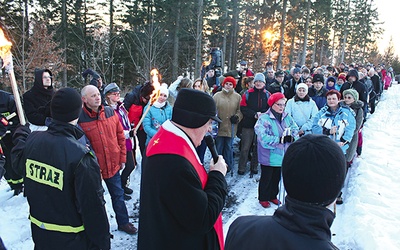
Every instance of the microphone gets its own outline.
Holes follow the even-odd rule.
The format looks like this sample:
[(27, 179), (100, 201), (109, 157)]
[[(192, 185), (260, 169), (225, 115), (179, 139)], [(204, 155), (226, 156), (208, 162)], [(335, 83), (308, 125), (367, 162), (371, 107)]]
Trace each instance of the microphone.
[(207, 146), (211, 153), (214, 163), (217, 163), (218, 159), (217, 149), (216, 151), (216, 149), (214, 140), (211, 135), (207, 135), (206, 137), (205, 135), (205, 141)]

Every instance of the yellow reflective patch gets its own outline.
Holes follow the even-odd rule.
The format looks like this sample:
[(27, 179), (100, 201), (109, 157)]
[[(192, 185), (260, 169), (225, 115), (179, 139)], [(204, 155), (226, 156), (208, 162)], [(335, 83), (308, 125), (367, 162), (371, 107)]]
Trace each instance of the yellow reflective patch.
[(67, 233), (78, 233), (85, 230), (84, 226), (74, 227), (70, 226), (53, 224), (49, 223), (42, 222), (30, 215), (29, 218), (33, 224), (34, 224), (40, 228), (43, 229), (53, 231), (55, 231)]
[(9, 111), (1, 113), (4, 117), (6, 117), (10, 115), (10, 112)]
[(62, 191), (63, 187), (63, 171), (60, 170), (52, 166), (34, 160), (28, 159), (27, 158), (26, 165), (26, 177), (32, 180), (52, 187), (57, 188)]
[(16, 180), (9, 179), (11, 180), (7, 180), (8, 183), (16, 184), (23, 183), (23, 178)]

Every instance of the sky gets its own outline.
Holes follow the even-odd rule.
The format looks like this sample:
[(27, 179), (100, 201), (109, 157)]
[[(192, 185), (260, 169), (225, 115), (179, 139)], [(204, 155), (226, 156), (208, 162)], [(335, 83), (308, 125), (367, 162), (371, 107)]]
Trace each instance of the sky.
[[(399, 127), (400, 121), (400, 99), (400, 85), (394, 84), (383, 95), (375, 113), (369, 116), (363, 129), (364, 143), (362, 154), (360, 158), (356, 158), (350, 170), (343, 189), (344, 204), (337, 206), (337, 214), (331, 229), (332, 233), (332, 242), (341, 249), (362, 250), (383, 250), (400, 249), (400, 239), (398, 235), (400, 226), (400, 215), (399, 211), (400, 203), (400, 154), (397, 146), (400, 139)], [(0, 182), (0, 236), (9, 250), (18, 250), (33, 249), (33, 245), (28, 217), (29, 208), (26, 199), (21, 195), (15, 197), (3, 178)], [(230, 224), (239, 216), (248, 215), (272, 215), (278, 206), (273, 205), (266, 210), (258, 204), (257, 193), (259, 174), (250, 179), (248, 175), (241, 176), (228, 174), (226, 178), (228, 183), (229, 199), (223, 211), (224, 234), (226, 234)], [(110, 196), (105, 188), (106, 209), (109, 217), (111, 232), (114, 236), (112, 243), (112, 249), (136, 249), (137, 236), (131, 236), (118, 231), (111, 204)], [(131, 222), (138, 226), (138, 200), (140, 185), (140, 165), (131, 175), (130, 186), (134, 191), (132, 200), (126, 202)], [(207, 162), (211, 157), (207, 150), (205, 158)], [(235, 151), (237, 156), (238, 151), (236, 138), (235, 143)], [(137, 158), (140, 164), (140, 157), (138, 153)]]
[(399, 23), (400, 5), (400, 1), (396, 0), (374, 0), (375, 3), (378, 9), (379, 15), (379, 20), (384, 22), (381, 28), (385, 29), (381, 39), (378, 42), (378, 46), (381, 53), (383, 54), (385, 49), (387, 48), (391, 37), (392, 37), (396, 55), (400, 56), (400, 40)]

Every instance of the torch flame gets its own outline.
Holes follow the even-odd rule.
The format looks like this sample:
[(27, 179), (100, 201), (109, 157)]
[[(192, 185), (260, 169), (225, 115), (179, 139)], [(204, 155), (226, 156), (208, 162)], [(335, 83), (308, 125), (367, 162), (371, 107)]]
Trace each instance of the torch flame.
[(151, 80), (152, 86), (153, 84), (154, 89), (150, 97), (150, 105), (153, 105), (155, 101), (157, 101), (158, 98), (160, 94), (160, 81), (161, 75), (160, 75), (158, 70), (156, 69), (152, 69), (150, 73)]
[(0, 27), (0, 56), (3, 60), (3, 65), (5, 66), (10, 64), (11, 61), (12, 63), (11, 51), (12, 43), (5, 38), (3, 30)]

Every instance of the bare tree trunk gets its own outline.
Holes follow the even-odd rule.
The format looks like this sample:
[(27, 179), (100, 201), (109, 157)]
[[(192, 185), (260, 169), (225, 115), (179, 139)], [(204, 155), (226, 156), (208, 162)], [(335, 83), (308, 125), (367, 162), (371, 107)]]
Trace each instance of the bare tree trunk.
[[(225, 19), (224, 26), (223, 36), (222, 47), (222, 59), (221, 57), (222, 65), (222, 74), (225, 73), (225, 69), (226, 51), (227, 38), (226, 25), (226, 21), (228, 17), (227, 13), (229, 12), (226, 9), (224, 16), (224, 21)], [(230, 64), (231, 63), (226, 64), (229, 66)]]
[(331, 65), (335, 64), (334, 63), (334, 57), (335, 45), (336, 33), (334, 29), (333, 30), (333, 34), (332, 45), (331, 60)]
[(305, 64), (307, 51), (308, 36), (309, 26), (310, 18), (311, 0), (308, 0), (307, 7), (307, 14), (305, 28), (304, 37), (303, 48), (303, 52), (302, 57), (300, 61), (300, 64), (303, 65)]
[(63, 38), (63, 55), (64, 65), (63, 70), (62, 85), (65, 87), (67, 87), (68, 83), (67, 85), (68, 78), (67, 80), (67, 26), (66, 7), (66, 0), (62, 0), (62, 26), (63, 32), (62, 30)]
[(173, 49), (172, 68), (172, 79), (176, 79), (178, 75), (178, 69), (179, 65), (178, 61), (179, 57), (178, 58), (179, 43), (179, 39), (178, 34), (180, 27), (181, 7), (181, 1), (178, 1), (178, 5), (176, 9), (175, 15), (176, 15), (175, 23), (175, 27), (173, 41)]
[(110, 77), (110, 83), (114, 78), (114, 66), (112, 53), (113, 41), (113, 17), (114, 11), (113, 4), (114, 0), (110, 0), (110, 5), (109, 14), (110, 18), (109, 23), (109, 45), (108, 49), (109, 65), (110, 63), (109, 67), (111, 68)]
[(22, 80), (23, 92), (25, 92), (27, 88), (26, 87), (26, 75), (25, 48), (26, 44), (24, 43), (27, 41), (29, 34), (29, 30), (28, 11), (28, 0), (24, 0), (24, 6), (22, 24), (22, 30), (23, 28), (22, 35)]
[[(341, 62), (345, 61), (344, 60), (344, 57), (345, 53), (346, 45), (348, 33), (348, 18), (344, 18), (346, 19), (344, 30), (344, 33), (342, 47)], [(348, 5), (347, 9), (349, 10), (350, 6), (350, 0), (348, 1)]]
[(203, 0), (198, 0), (198, 8), (197, 17), (196, 36), (196, 54), (195, 63), (194, 78), (198, 78), (200, 77), (200, 73), (202, 60), (202, 37), (203, 17)]
[(282, 61), (284, 42), (284, 37), (286, 21), (287, 10), (286, 12), (287, 4), (287, 0), (283, 0), (282, 19), (281, 23), (280, 36), (279, 54), (278, 59), (277, 65), (277, 69), (280, 69), (282, 66)]
[(238, 59), (237, 56), (237, 52), (238, 41), (237, 36), (239, 28), (239, 11), (238, 2), (237, 0), (233, 0), (233, 19), (232, 23), (233, 23), (232, 35), (231, 51), (232, 51), (231, 56), (232, 60), (231, 61), (231, 69), (236, 69), (236, 64)]
[[(312, 62), (313, 64), (316, 60), (316, 54), (317, 46), (316, 46), (318, 39), (318, 34), (317, 30), (318, 30), (316, 27), (314, 37), (313, 51), (312, 58)], [(318, 18), (317, 16), (315, 23), (315, 26), (317, 26), (317, 22)]]

